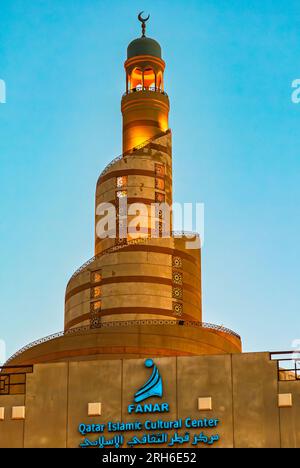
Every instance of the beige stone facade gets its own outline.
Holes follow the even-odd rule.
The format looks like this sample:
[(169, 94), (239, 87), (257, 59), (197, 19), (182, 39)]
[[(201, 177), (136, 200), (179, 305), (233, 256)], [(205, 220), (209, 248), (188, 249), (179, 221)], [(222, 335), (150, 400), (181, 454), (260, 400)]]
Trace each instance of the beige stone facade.
[[(116, 434), (124, 436), (124, 447), (128, 447), (127, 443), (135, 435), (140, 436), (148, 431), (107, 432), (108, 422), (163, 421), (186, 420), (219, 420), (216, 427), (193, 428), (187, 427), (178, 430), (179, 434), (191, 433), (190, 441), (174, 448), (192, 447), (192, 436), (200, 432), (209, 437), (218, 433), (219, 439), (212, 447), (300, 447), (300, 381), (279, 381), (278, 362), (270, 359), (269, 353), (233, 354), (190, 357), (165, 357), (153, 359), (161, 375), (163, 386), (163, 396), (150, 398), (142, 404), (168, 403), (170, 411), (159, 414), (133, 414), (128, 412), (128, 406), (134, 403), (134, 394), (149, 378), (149, 369), (145, 368), (143, 359), (124, 359), (63, 362), (34, 365), (32, 371), (26, 374), (26, 384), (19, 388), (22, 394), (0, 395), (0, 407), (4, 409), (4, 419), (0, 421), (0, 447), (78, 447), (86, 438), (78, 430), (80, 424), (106, 425), (103, 433), (86, 434), (92, 442), (100, 437), (111, 438)], [(25, 418), (13, 420), (12, 407), (25, 407)], [(198, 399), (210, 400), (212, 409), (199, 409)], [(279, 407), (279, 394), (290, 395), (284, 398), (291, 401), (291, 405)], [(101, 409), (101, 415), (89, 416), (89, 404), (94, 404), (93, 411)], [(169, 442), (155, 448), (168, 446), (175, 430), (166, 430)], [(14, 392), (18, 387), (11, 385), (10, 391)], [(154, 429), (151, 434), (161, 432)]]

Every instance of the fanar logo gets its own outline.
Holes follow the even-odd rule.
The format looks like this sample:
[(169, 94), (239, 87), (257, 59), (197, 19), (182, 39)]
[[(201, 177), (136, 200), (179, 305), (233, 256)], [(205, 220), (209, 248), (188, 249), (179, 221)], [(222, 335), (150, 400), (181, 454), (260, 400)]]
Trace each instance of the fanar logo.
[(135, 403), (139, 403), (136, 405), (132, 404), (128, 406), (128, 413), (160, 413), (169, 411), (169, 407), (168, 403), (158, 403), (139, 404), (143, 401), (151, 397), (157, 397), (162, 398), (163, 394), (163, 388), (162, 379), (159, 371), (157, 367), (154, 363), (152, 359), (147, 359), (144, 364), (146, 368), (152, 368), (152, 373), (150, 377), (146, 383), (135, 393), (134, 398)]

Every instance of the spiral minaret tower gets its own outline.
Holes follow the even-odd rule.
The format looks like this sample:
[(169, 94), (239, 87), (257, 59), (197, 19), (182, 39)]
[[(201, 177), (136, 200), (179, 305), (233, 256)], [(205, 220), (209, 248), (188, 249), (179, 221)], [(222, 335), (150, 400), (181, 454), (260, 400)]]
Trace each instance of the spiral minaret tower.
[[(36, 343), (16, 354), (13, 359), (17, 363), (54, 361), (76, 359), (107, 358), (235, 353), (241, 351), (241, 342), (239, 336), (224, 327), (202, 323), (201, 277), (201, 257), (200, 240), (198, 234), (173, 233), (172, 228), (172, 209), (165, 217), (164, 206), (172, 207), (172, 137), (168, 122), (170, 103), (164, 84), (165, 63), (162, 58), (161, 48), (158, 42), (146, 36), (146, 20), (139, 16), (142, 26), (142, 36), (129, 43), (125, 65), (125, 91), (121, 101), (121, 108), (123, 119), (123, 154), (112, 161), (101, 173), (96, 186), (95, 207), (95, 256), (76, 271), (68, 282), (65, 298), (64, 332)], [(103, 207), (108, 206), (115, 208), (116, 217), (113, 231), (107, 230), (105, 236), (99, 235), (99, 227), (107, 214)], [(139, 217), (138, 226), (135, 221), (138, 213)]]

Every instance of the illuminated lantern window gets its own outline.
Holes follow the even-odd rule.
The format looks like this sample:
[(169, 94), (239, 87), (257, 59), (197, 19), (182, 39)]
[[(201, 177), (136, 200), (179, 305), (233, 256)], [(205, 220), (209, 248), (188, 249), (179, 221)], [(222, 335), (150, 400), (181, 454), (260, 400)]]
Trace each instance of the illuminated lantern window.
[(102, 280), (102, 276), (101, 271), (95, 271), (97, 272), (92, 272), (91, 277), (91, 282), (93, 283), (97, 283), (101, 281)]
[(165, 175), (165, 166), (161, 164), (155, 164), (155, 174), (158, 176), (164, 177)]
[(165, 183), (164, 179), (158, 178), (156, 178), (155, 181), (155, 188), (159, 190), (165, 190)]
[(96, 312), (100, 310), (101, 310), (101, 305), (102, 305), (101, 301), (95, 301), (97, 302), (92, 302), (91, 305), (91, 310), (92, 312)]
[(159, 203), (161, 203), (165, 202), (165, 195), (157, 192), (155, 194), (155, 201)]
[(117, 198), (122, 198), (127, 197), (127, 191), (125, 190), (121, 190), (123, 191), (117, 191), (116, 196), (117, 194)]
[(127, 176), (121, 176), (116, 178), (116, 184), (117, 188), (122, 188), (127, 186)]
[(97, 298), (101, 297), (102, 293), (101, 288), (100, 286), (96, 287), (95, 287), (91, 289), (91, 297), (93, 298)]

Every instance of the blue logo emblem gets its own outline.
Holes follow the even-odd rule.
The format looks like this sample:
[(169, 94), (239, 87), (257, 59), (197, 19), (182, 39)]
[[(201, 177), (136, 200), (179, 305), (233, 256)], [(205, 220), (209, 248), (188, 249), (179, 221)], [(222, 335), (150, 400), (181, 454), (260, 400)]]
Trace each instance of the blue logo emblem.
[(162, 379), (158, 370), (152, 359), (147, 359), (145, 362), (145, 366), (148, 368), (153, 368), (152, 374), (148, 381), (142, 386), (138, 392), (136, 392), (134, 400), (137, 403), (141, 402), (148, 398), (156, 396), (161, 398), (163, 393)]

